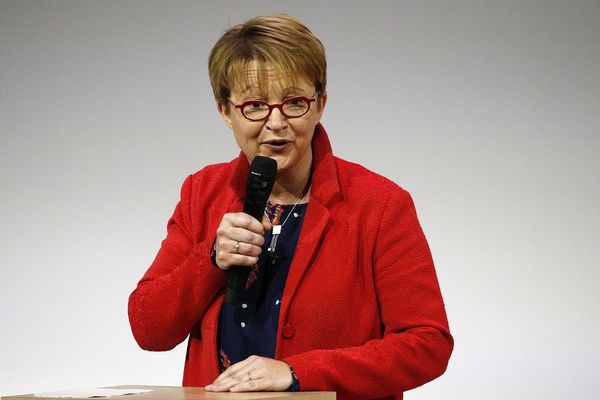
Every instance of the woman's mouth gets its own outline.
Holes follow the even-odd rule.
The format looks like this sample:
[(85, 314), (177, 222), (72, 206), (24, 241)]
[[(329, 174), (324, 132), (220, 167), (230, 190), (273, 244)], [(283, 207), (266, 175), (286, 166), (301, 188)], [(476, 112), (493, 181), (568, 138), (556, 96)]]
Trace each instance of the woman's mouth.
[(271, 141), (263, 142), (263, 145), (270, 149), (270, 150), (275, 152), (282, 151), (287, 147), (289, 146), (291, 142), (287, 140), (269, 140)]

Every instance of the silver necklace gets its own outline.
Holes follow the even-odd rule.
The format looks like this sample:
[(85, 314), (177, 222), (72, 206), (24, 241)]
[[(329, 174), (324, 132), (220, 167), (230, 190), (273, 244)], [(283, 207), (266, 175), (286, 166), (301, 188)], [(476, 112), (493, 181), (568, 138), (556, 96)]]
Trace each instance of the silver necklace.
[(282, 228), (288, 220), (293, 213), (294, 210), (299, 203), (307, 194), (310, 187), (311, 180), (310, 177), (303, 191), (296, 201), (288, 214), (284, 220), (282, 224), (274, 225), (272, 227), (272, 235), (270, 243), (267, 251), (269, 254), (269, 259), (272, 264), (276, 262), (274, 255), (278, 239), (282, 231)]

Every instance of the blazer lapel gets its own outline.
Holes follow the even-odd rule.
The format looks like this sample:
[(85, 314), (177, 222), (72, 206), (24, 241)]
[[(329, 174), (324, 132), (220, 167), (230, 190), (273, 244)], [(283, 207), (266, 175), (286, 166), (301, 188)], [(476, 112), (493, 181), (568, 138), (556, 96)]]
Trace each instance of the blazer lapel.
[(286, 282), (282, 299), (282, 304), (281, 315), (285, 316), (291, 301), (302, 279), (319, 249), (321, 238), (327, 226), (330, 216), (329, 210), (317, 200), (311, 199), (308, 206), (306, 215), (302, 225), (302, 229), (297, 244), (293, 259)]

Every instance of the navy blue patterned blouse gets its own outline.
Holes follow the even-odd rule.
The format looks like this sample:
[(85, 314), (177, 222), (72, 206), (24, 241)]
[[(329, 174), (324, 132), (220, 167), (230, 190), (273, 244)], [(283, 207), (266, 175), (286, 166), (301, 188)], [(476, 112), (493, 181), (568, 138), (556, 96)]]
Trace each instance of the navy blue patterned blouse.
[(220, 312), (218, 341), (219, 355), (219, 364), (221, 371), (238, 362), (243, 360), (252, 355), (274, 358), (280, 307), (282, 297), (288, 273), (307, 208), (307, 204), (289, 205), (267, 204), (266, 211), (273, 225), (283, 224), (273, 255), (267, 251), (272, 239), (272, 231), (268, 231), (265, 235), (265, 242), (258, 262), (252, 269), (249, 275), (246, 288), (242, 293), (238, 305), (223, 304)]

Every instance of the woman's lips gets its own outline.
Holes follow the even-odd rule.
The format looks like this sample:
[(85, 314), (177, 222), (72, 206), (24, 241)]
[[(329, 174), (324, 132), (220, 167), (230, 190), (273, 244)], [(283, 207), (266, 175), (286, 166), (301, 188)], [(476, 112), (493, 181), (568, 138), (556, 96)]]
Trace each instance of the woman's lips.
[(272, 140), (274, 141), (263, 142), (262, 145), (268, 149), (273, 152), (280, 152), (284, 151), (291, 145), (291, 141), (281, 140)]

